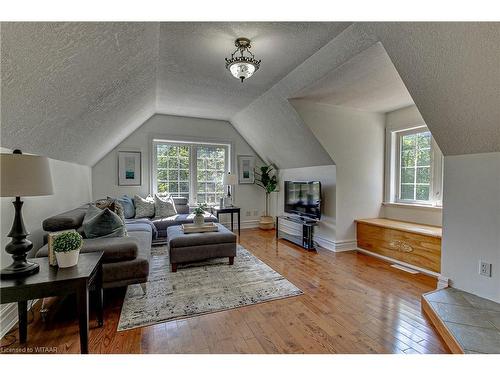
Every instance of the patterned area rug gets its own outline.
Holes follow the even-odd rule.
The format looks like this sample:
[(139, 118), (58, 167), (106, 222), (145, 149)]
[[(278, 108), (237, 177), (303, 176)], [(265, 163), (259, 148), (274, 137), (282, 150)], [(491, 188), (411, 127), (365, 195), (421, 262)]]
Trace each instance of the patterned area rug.
[(153, 247), (152, 260), (152, 266), (145, 296), (139, 284), (128, 286), (117, 330), (121, 331), (168, 321), (220, 311), (298, 295), (304, 293), (278, 273), (254, 256), (243, 247), (238, 244), (237, 255), (233, 265), (229, 267), (227, 258), (222, 258), (179, 266), (176, 273), (170, 273), (167, 246)]

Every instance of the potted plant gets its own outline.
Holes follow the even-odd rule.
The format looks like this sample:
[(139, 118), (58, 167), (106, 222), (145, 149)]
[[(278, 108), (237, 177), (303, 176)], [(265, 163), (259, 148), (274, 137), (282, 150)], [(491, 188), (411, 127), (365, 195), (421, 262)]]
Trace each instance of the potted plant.
[(262, 187), (265, 191), (266, 196), (265, 207), (265, 215), (260, 217), (259, 228), (264, 229), (274, 229), (274, 221), (272, 216), (269, 216), (269, 198), (270, 194), (276, 190), (278, 183), (275, 167), (274, 169), (272, 165), (270, 165), (260, 167), (260, 173), (257, 171), (255, 171), (256, 179), (255, 177), (255, 182), (258, 186)]
[(82, 237), (79, 233), (75, 232), (67, 232), (61, 234), (54, 239), (53, 248), (56, 255), (57, 262), (59, 267), (64, 268), (75, 266), (78, 262), (79, 253), (83, 243)]
[(193, 212), (195, 215), (193, 222), (194, 224), (200, 226), (204, 224), (204, 218), (205, 210), (207, 209), (207, 205), (203, 203), (204, 204), (199, 204), (193, 211)]

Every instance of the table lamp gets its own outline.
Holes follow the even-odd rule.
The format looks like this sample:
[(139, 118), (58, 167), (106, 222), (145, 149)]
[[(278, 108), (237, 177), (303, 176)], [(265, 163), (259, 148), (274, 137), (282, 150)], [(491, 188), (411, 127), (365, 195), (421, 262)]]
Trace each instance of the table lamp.
[(33, 243), (25, 238), (29, 235), (25, 227), (22, 216), (22, 210), (23, 202), (20, 197), (23, 196), (40, 196), (53, 194), (53, 189), (48, 158), (34, 155), (25, 155), (19, 150), (14, 150), (12, 154), (8, 154), (4, 153), (0, 154), (0, 197), (15, 197), (13, 204), (15, 208), (15, 214), (13, 223), (10, 231), (7, 236), (12, 238), (11, 242), (7, 244), (5, 249), (7, 253), (11, 254), (13, 261), (11, 265), (2, 269), (0, 273), (2, 279), (10, 279), (23, 277), (39, 272), (39, 265), (26, 260), (27, 254), (33, 247)]
[(227, 196), (228, 206), (232, 206), (233, 205), (231, 193), (232, 187), (232, 185), (236, 185), (238, 181), (237, 180), (237, 176), (228, 172), (228, 174), (224, 174), (223, 183), (223, 185), (227, 185), (228, 190), (227, 191)]

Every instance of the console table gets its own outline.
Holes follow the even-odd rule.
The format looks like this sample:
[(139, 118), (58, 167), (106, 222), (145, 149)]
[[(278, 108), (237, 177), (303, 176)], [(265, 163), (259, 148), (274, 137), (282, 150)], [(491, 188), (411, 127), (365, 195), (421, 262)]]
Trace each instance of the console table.
[(40, 265), (39, 273), (22, 278), (0, 281), (0, 304), (17, 302), (18, 306), (19, 328), (19, 338), (21, 345), (27, 342), (27, 300), (38, 299), (54, 296), (62, 296), (76, 293), (78, 308), (81, 354), (88, 354), (89, 318), (89, 289), (94, 288), (98, 294), (97, 319), (99, 327), (103, 325), (103, 301), (102, 278), (102, 252), (80, 254), (78, 264), (69, 268), (60, 268), (48, 265), (48, 258), (38, 258), (29, 260)]
[(231, 216), (231, 231), (234, 231), (234, 223), (233, 214), (235, 213), (237, 214), (238, 228), (238, 236), (240, 236), (240, 226), (241, 228), (240, 221), (240, 208), (238, 207), (226, 207), (214, 206), (213, 209), (215, 210), (217, 219), (219, 219), (219, 215), (222, 214), (230, 214)]

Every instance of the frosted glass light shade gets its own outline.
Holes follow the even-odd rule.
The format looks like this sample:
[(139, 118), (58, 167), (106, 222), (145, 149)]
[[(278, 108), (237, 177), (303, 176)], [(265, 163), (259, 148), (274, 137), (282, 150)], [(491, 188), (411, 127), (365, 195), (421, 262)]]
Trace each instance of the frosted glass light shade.
[(232, 74), (235, 78), (239, 79), (242, 81), (252, 76), (256, 69), (254, 65), (250, 63), (246, 62), (235, 62), (229, 66), (229, 69)]
[(0, 156), (0, 170), (1, 174), (0, 185), (0, 196), (5, 197), (40, 196), (53, 194), (53, 187), (48, 158), (34, 155), (18, 154), (10, 154), (2, 153)]

